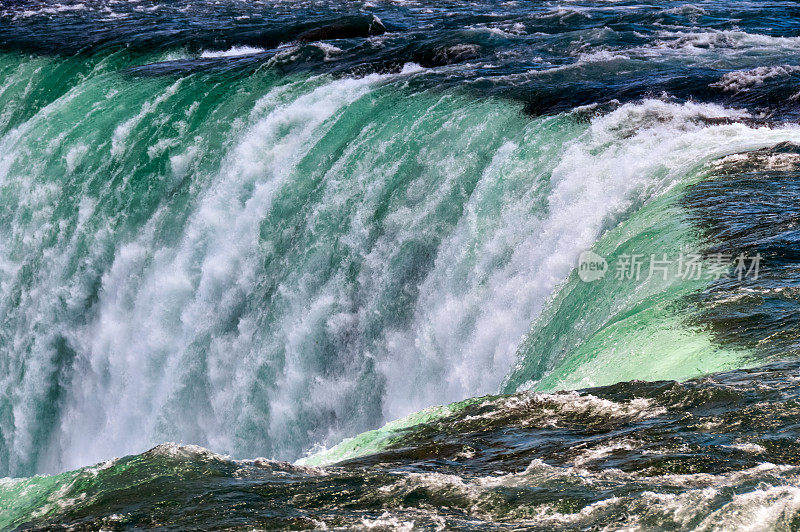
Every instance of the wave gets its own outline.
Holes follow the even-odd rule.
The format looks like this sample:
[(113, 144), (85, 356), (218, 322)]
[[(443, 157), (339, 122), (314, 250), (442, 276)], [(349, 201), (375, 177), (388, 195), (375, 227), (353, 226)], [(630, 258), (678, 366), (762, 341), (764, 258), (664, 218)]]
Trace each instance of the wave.
[(800, 38), (768, 35), (737, 30), (717, 30), (715, 31), (664, 31), (660, 34), (662, 39), (660, 48), (669, 49), (681, 49), (698, 53), (707, 53), (719, 49), (727, 49), (732, 50), (747, 49), (750, 53), (761, 51), (771, 54), (775, 54), (777, 50), (794, 50), (800, 47)]
[(231, 57), (261, 53), (265, 52), (265, 50), (261, 48), (245, 46), (233, 47), (227, 50), (221, 51), (203, 51), (199, 57), (203, 58)]
[(733, 92), (748, 91), (755, 87), (761, 86), (766, 82), (779, 78), (789, 77), (800, 71), (800, 66), (784, 65), (783, 66), (761, 67), (749, 70), (737, 71), (727, 73), (717, 82), (710, 86), (720, 88), (725, 91)]
[[(45, 529), (56, 527), (185, 529), (200, 526), (237, 529), (287, 527), (369, 529), (457, 528), (550, 530), (554, 528), (616, 527), (713, 529), (718, 526), (740, 530), (756, 525), (777, 530), (791, 530), (797, 513), (800, 476), (797, 461), (797, 431), (792, 426), (798, 410), (797, 362), (729, 372), (686, 382), (631, 382), (576, 392), (530, 393), (477, 398), (449, 407), (405, 427), (392, 426), (355, 438), (348, 448), (306, 460), (327, 462), (323, 467), (265, 460), (234, 460), (199, 447), (162, 444), (142, 454), (120, 458), (54, 476), (0, 480), (0, 526)], [(785, 424), (779, 434), (774, 431), (775, 423)]]

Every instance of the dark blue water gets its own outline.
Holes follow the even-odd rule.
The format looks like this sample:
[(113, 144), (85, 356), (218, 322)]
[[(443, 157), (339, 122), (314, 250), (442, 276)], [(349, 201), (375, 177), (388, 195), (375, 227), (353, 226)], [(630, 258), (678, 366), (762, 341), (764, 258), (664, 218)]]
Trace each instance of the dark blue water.
[(168, 3), (91, 1), (62, 3), (23, 1), (7, 2), (1, 14), (4, 26), (0, 48), (48, 54), (91, 54), (120, 49), (150, 53), (161, 50), (227, 50), (238, 46), (263, 50), (238, 59), (182, 61), (134, 69), (139, 74), (162, 74), (207, 69), (254, 69), (266, 63), (283, 46), (299, 41), (335, 41), (342, 52), (330, 55), (309, 42), (288, 59), (272, 66), (286, 72), (310, 70), (355, 75), (398, 70), (411, 61), (425, 67), (447, 67), (426, 77), (422, 84), (439, 87), (459, 87), (479, 95), (499, 95), (524, 101), (529, 113), (549, 113), (586, 105), (664, 95), (680, 100), (716, 101), (745, 106), (765, 116), (791, 117), (797, 112), (794, 86), (799, 76), (796, 68), (799, 7), (794, 2), (675, 2), (663, 3), (613, 2), (445, 2), (429, 5), (425, 2), (194, 2), (182, 0)]

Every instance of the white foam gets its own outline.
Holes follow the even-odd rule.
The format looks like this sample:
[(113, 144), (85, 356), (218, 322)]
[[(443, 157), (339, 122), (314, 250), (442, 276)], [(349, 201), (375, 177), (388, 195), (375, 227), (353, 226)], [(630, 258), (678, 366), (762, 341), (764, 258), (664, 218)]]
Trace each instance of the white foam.
[(622, 53), (606, 50), (600, 50), (595, 52), (579, 54), (577, 64), (585, 65), (591, 63), (603, 63), (608, 62), (630, 60), (630, 56)]
[(65, 157), (66, 167), (68, 173), (72, 173), (89, 150), (89, 147), (83, 144), (78, 144), (69, 150), (69, 151)]
[(171, 96), (175, 95), (184, 79), (178, 79), (163, 92), (151, 101), (145, 102), (138, 113), (132, 117), (116, 127), (112, 136), (111, 143), (111, 154), (115, 157), (121, 157), (127, 148), (126, 143), (131, 132), (142, 120), (156, 112), (160, 104), (168, 100)]
[(710, 86), (718, 88), (728, 92), (745, 92), (755, 87), (761, 86), (766, 82), (773, 79), (789, 76), (800, 71), (800, 66), (786, 65), (780, 66), (766, 66), (753, 69), (730, 72), (726, 74), (717, 82), (711, 84)]
[(793, 50), (800, 49), (800, 37), (778, 37), (761, 34), (750, 33), (738, 30), (713, 30), (709, 31), (663, 31), (659, 33), (660, 40), (655, 43), (655, 48), (663, 50), (670, 49), (682, 50), (696, 54), (702, 54), (727, 50), (748, 50), (752, 51), (765, 50), (773, 53), (777, 50)]
[(750, 443), (737, 443), (729, 446), (730, 448), (750, 453), (758, 454), (766, 452), (766, 449), (762, 446), (758, 444)]
[(343, 52), (344, 51), (340, 48), (327, 42), (315, 42), (310, 45), (317, 47), (324, 53), (324, 60), (328, 61), (334, 58), (332, 57)]
[(529, 392), (505, 396), (492, 402), (492, 408), (478, 415), (464, 417), (463, 422), (478, 419), (491, 419), (508, 415), (510, 411), (520, 410), (526, 412), (530, 417), (525, 424), (544, 424), (548, 426), (557, 426), (565, 414), (580, 414), (611, 419), (621, 419), (632, 420), (645, 419), (662, 415), (667, 411), (648, 398), (638, 398), (623, 402), (616, 402), (579, 391), (553, 393)]
[(409, 532), (414, 530), (414, 521), (404, 521), (395, 516), (392, 516), (388, 511), (385, 512), (379, 517), (375, 519), (363, 518), (361, 522), (365, 529), (369, 530), (374, 529), (388, 529), (400, 532)]
[(261, 48), (248, 46), (235, 46), (227, 50), (215, 50), (203, 51), (199, 57), (206, 58), (233, 57), (239, 56), (250, 55), (264, 52), (265, 50)]
[[(422, 487), (435, 496), (463, 499), (471, 517), (491, 521), (505, 498), (497, 498), (496, 491), (511, 488), (515, 491), (540, 490), (544, 488), (561, 489), (566, 485), (597, 493), (622, 492), (586, 505), (574, 512), (565, 512), (561, 504), (543, 503), (520, 503), (500, 512), (499, 517), (517, 527), (534, 526), (538, 528), (594, 528), (603, 523), (613, 523), (613, 530), (647, 530), (657, 527), (702, 530), (740, 530), (787, 529), (800, 507), (800, 481), (796, 467), (764, 464), (741, 471), (716, 475), (706, 474), (647, 476), (615, 469), (591, 470), (575, 467), (551, 466), (537, 458), (522, 472), (470, 478), (434, 473), (408, 473), (391, 485), (380, 488), (383, 496), (399, 498)], [(639, 487), (631, 494), (631, 486)]]
[(47, 7), (43, 7), (35, 9), (31, 9), (22, 11), (15, 11), (13, 17), (14, 20), (45, 15), (55, 15), (67, 12), (78, 12), (87, 10), (87, 6), (83, 3), (71, 4), (63, 4), (57, 3)]
[(473, 31), (487, 33), (505, 38), (517, 38), (527, 34), (524, 24), (518, 22), (516, 23), (504, 23), (482, 24), (476, 25), (469, 28)]

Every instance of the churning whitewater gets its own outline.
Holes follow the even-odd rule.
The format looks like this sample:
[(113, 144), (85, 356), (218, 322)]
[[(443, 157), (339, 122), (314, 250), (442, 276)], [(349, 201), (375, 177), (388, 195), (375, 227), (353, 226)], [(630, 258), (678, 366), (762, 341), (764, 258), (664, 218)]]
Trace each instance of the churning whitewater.
[[(0, 478), (0, 487), (0, 527), (145, 528), (149, 527), (386, 528), (598, 527), (737, 528), (761, 511), (774, 529), (798, 525), (799, 462), (788, 439), (768, 439), (768, 426), (792, 436), (798, 372), (794, 360), (800, 351), (798, 255), (800, 24), (777, 13), (797, 8), (772, 1), (731, 3), (520, 2), (258, 2), (181, 0), (175, 3), (21, 0), (0, 7)], [(764, 258), (759, 277), (723, 270), (715, 277), (682, 275), (679, 265), (633, 277), (613, 271), (588, 283), (575, 268), (588, 251), (612, 266), (632, 257), (697, 257), (696, 268), (711, 268), (715, 256)], [(247, 511), (214, 514), (228, 492)]]

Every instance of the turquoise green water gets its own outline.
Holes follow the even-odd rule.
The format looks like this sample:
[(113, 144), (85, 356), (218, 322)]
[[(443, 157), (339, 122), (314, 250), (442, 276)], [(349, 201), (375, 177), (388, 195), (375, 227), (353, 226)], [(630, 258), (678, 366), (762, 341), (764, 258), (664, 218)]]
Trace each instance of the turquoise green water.
[(607, 256), (625, 251), (671, 253), (695, 241), (677, 203), (682, 187), (696, 178), (705, 163), (727, 154), (761, 148), (800, 137), (797, 129), (756, 128), (724, 121), (742, 113), (711, 105), (647, 100), (592, 117), (586, 110), (532, 119), (513, 101), (474, 98), (455, 90), (412, 90), (410, 86), (424, 71), (412, 66), (399, 73), (348, 78), (301, 74), (281, 78), (268, 69), (140, 77), (122, 67), (181, 56), (116, 54), (80, 60), (4, 54), (0, 57), (0, 198), (5, 205), (0, 220), (9, 229), (0, 242), (0, 284), (3, 320), (0, 329), (0, 472), (10, 475), (55, 472), (146, 449), (162, 441), (187, 441), (240, 457), (263, 455), (290, 460), (427, 407), (525, 386), (553, 389), (610, 383), (631, 378), (684, 378), (746, 363), (747, 354), (718, 348), (678, 318), (682, 297), (703, 287), (696, 283), (616, 284), (611, 277), (587, 286), (571, 274), (581, 252), (591, 248)]
[[(690, 257), (703, 251), (703, 243), (679, 201), (685, 189), (693, 180), (688, 179), (664, 195), (642, 207), (626, 223), (611, 230), (591, 249), (599, 255), (605, 257), (610, 265), (607, 275), (601, 280), (586, 284), (575, 271), (554, 297), (546, 312), (538, 318), (519, 353), (520, 361), (504, 386), (507, 392), (527, 387), (539, 390), (574, 389), (607, 385), (630, 380), (683, 380), (709, 373), (742, 367), (754, 362), (745, 349), (726, 349), (716, 345), (708, 333), (692, 323), (692, 316), (699, 310), (687, 297), (705, 288), (710, 283), (711, 265), (707, 257), (699, 268), (700, 275), (686, 269)], [(627, 278), (631, 271), (617, 269), (634, 255), (642, 255), (641, 279)], [(650, 270), (652, 257), (665, 262), (655, 266), (668, 268)], [(685, 263), (678, 262), (683, 255)]]
[[(573, 2), (562, 4), (497, 2), (215, 1), (18, 0), (0, 3), (0, 528), (136, 530), (369, 529), (525, 530), (586, 529), (800, 529), (800, 394), (795, 357), (800, 351), (799, 233), (800, 161), (798, 26), (792, 3)], [(764, 254), (763, 277), (741, 279), (682, 276), (678, 260), (700, 254), (707, 273), (715, 252)], [(642, 260), (639, 279), (618, 277), (620, 264), (633, 256)], [(607, 265), (605, 277), (587, 280), (586, 256)], [(669, 267), (650, 274), (650, 260), (663, 258)]]
[[(666, 275), (660, 270), (649, 273), (650, 254), (675, 258), (701, 250), (702, 241), (679, 201), (686, 187), (707, 172), (697, 171), (695, 176), (637, 210), (625, 223), (607, 232), (591, 249), (608, 261), (609, 269), (602, 279), (590, 282), (581, 281), (576, 269), (560, 287), (519, 348), (518, 362), (504, 385), (505, 394), (524, 389), (540, 391), (567, 390), (607, 385), (630, 380), (683, 380), (720, 371), (756, 364), (746, 349), (725, 349), (715, 344), (709, 334), (690, 322), (698, 309), (688, 297), (705, 287), (710, 281), (681, 271), (677, 260), (671, 260)], [(475, 398), (463, 402), (427, 409), (387, 424), (378, 430), (367, 432), (299, 461), (302, 465), (325, 465), (378, 452), (404, 436), (409, 428), (451, 415), (469, 405), (486, 399)], [(640, 280), (626, 278), (615, 269), (623, 256), (644, 255)]]

